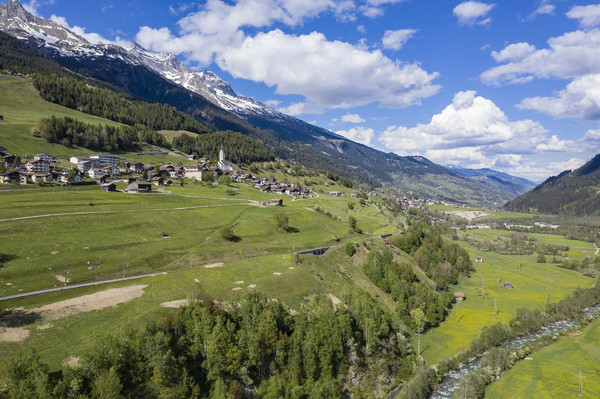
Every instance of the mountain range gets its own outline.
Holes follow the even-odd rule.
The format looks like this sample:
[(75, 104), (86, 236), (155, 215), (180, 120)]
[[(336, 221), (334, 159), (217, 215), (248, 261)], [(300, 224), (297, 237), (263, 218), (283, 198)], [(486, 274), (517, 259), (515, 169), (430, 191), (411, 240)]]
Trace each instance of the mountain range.
[(565, 171), (556, 176), (552, 176), (532, 190), (514, 199), (506, 205), (506, 209), (513, 211), (526, 212), (536, 211), (542, 213), (577, 216), (600, 216), (600, 153), (592, 159), (578, 169)]
[(531, 186), (517, 178), (498, 172), (483, 174), (470, 174), (446, 168), (419, 156), (401, 156), (391, 153), (385, 153), (355, 142), (328, 130), (310, 124), (235, 93), (229, 84), (210, 71), (199, 71), (188, 67), (171, 53), (155, 54), (134, 43), (127, 48), (112, 44), (94, 44), (55, 22), (30, 14), (15, 0), (11, 0), (5, 4), (0, 4), (0, 30), (26, 42), (40, 53), (50, 57), (67, 69), (79, 75), (94, 79), (137, 100), (169, 104), (189, 114), (212, 129), (237, 131), (256, 139), (277, 157), (288, 161), (300, 163), (308, 167), (328, 170), (372, 187), (382, 186), (431, 197), (466, 203), (489, 204), (502, 204), (527, 190)]

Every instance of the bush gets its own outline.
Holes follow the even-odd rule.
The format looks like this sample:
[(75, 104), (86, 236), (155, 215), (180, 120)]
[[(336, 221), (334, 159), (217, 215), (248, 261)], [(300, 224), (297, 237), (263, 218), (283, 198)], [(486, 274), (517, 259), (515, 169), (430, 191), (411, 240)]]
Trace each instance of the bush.
[(345, 248), (346, 254), (351, 257), (356, 253), (356, 250), (353, 244), (349, 242), (347, 242)]

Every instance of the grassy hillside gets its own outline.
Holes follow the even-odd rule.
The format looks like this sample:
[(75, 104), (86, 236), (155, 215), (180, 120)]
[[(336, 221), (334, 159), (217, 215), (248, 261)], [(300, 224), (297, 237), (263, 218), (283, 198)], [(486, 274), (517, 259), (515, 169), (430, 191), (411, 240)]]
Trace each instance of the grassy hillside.
[[(53, 115), (60, 117), (68, 116), (92, 124), (103, 124), (115, 126), (120, 125), (115, 122), (83, 113), (43, 100), (29, 78), (20, 78), (0, 75), (0, 113), (4, 116), (4, 121), (0, 123), (0, 146), (6, 148), (8, 153), (13, 153), (27, 158), (39, 153), (46, 153), (54, 156), (58, 159), (64, 161), (72, 156), (93, 154), (95, 151), (80, 147), (66, 147), (55, 143), (51, 143), (40, 137), (35, 137), (32, 133), (32, 129), (41, 118)], [(127, 152), (120, 155), (132, 162), (157, 163), (177, 163), (188, 164), (187, 158), (177, 154), (147, 156), (139, 155), (135, 152)], [(165, 151), (164, 149), (149, 146), (142, 151), (146, 152), (154, 150)]]

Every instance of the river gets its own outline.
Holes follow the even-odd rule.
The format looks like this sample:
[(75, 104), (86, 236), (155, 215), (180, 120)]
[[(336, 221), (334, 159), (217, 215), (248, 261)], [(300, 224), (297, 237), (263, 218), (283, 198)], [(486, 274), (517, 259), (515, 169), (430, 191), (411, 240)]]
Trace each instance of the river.
[[(444, 376), (438, 387), (429, 395), (430, 399), (442, 399), (451, 398), (459, 385), (460, 379), (467, 374), (476, 370), (480, 362), (481, 358), (477, 358), (463, 366), (462, 368), (455, 370)], [(517, 349), (535, 340), (544, 336), (551, 335), (557, 332), (568, 330), (576, 324), (576, 318), (572, 318), (565, 320), (557, 321), (540, 329), (510, 340), (501, 345), (502, 349), (513, 345)], [(600, 311), (600, 303), (584, 309), (583, 313), (587, 315)]]

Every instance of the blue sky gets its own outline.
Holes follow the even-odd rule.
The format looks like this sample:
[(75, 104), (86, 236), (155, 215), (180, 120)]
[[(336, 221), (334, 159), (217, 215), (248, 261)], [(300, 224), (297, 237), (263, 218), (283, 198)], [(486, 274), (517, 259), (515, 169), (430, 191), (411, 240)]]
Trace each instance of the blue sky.
[(137, 42), (154, 52), (172, 52), (192, 67), (211, 70), (230, 83), (238, 93), (375, 148), (404, 155), (422, 155), (439, 164), (477, 168), (488, 167), (538, 181), (567, 169), (578, 167), (600, 151), (600, 3), (564, 0), (519, 1), (379, 0), (220, 0), (196, 1), (134, 0), (86, 2), (71, 0), (24, 0), (22, 5), (38, 15), (58, 21), (93, 41)]

